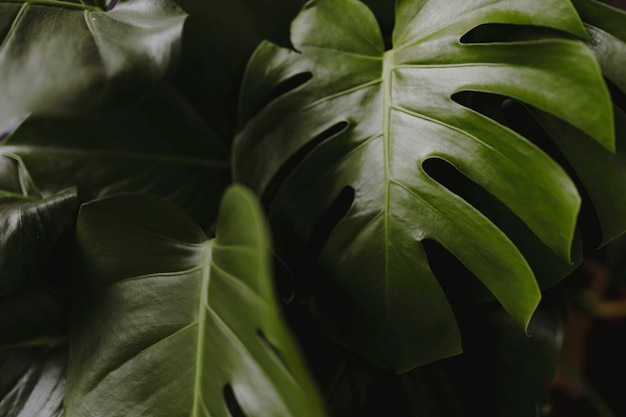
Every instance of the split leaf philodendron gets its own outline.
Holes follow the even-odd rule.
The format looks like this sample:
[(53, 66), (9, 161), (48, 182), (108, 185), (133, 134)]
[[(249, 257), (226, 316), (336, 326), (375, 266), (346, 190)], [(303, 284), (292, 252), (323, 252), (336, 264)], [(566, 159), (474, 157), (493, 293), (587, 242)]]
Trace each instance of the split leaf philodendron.
[(549, 390), (564, 338), (566, 309), (560, 293), (585, 255), (626, 232), (626, 71), (626, 13), (594, 0), (161, 0), (0, 0), (0, 416), (5, 417), (274, 417), (335, 416), (464, 417), (471, 415), (534, 417)]
[[(557, 38), (508, 42), (469, 43), (463, 37), (480, 24), (540, 25), (585, 39), (586, 34), (573, 7), (566, 1), (398, 2), (391, 49), (386, 50), (375, 17), (357, 0), (321, 0), (311, 2), (292, 24), (294, 52), (266, 42), (257, 49), (248, 66), (242, 89), (241, 118), (246, 124), (234, 143), (234, 177), (263, 195), (273, 185), (277, 190), (270, 204), (270, 216), (278, 229), (290, 229), (300, 242), (310, 240), (318, 220), (347, 188), (354, 198), (326, 241), (319, 259), (329, 273), (313, 300), (315, 311), (331, 338), (382, 365), (402, 371), (462, 352), (452, 309), (431, 270), (421, 242), (428, 238), (437, 241), (470, 269), (522, 326), (526, 327), (539, 301), (540, 291), (530, 267), (516, 246), (492, 221), (433, 177), (424, 166), (430, 158), (444, 160), (505, 204), (555, 253), (569, 261), (580, 201), (575, 185), (557, 163), (524, 137), (454, 100), (461, 92), (482, 92), (510, 97), (559, 117), (597, 140), (607, 150), (614, 150), (612, 107), (598, 66), (590, 50), (580, 41)], [(277, 97), (271, 96), (280, 86), (298, 76), (303, 82)], [(291, 170), (282, 170), (289, 161)]]

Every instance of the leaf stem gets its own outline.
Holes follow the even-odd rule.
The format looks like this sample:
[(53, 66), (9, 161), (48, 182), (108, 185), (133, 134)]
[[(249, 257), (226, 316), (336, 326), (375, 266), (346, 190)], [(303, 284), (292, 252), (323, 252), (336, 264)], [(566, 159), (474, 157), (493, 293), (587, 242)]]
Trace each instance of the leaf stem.
[(43, 5), (74, 9), (80, 10), (95, 11), (105, 11), (101, 7), (84, 4), (74, 3), (66, 1), (58, 0), (4, 0), (5, 2), (10, 3), (17, 3), (28, 4)]

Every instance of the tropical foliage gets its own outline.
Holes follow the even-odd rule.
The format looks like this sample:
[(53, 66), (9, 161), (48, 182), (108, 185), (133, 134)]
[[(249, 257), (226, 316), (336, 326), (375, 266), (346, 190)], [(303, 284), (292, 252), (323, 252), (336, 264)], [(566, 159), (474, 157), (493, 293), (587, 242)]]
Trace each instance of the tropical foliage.
[(626, 13), (592, 0), (396, 0), (313, 0), (307, 3), (282, 0), (134, 0), (104, 1), (0, 0), (0, 416), (360, 416), (393, 414), (405, 416), (535, 416), (546, 398), (559, 356), (567, 316), (559, 290), (586, 254), (626, 232), (626, 175), (622, 166), (626, 128)]

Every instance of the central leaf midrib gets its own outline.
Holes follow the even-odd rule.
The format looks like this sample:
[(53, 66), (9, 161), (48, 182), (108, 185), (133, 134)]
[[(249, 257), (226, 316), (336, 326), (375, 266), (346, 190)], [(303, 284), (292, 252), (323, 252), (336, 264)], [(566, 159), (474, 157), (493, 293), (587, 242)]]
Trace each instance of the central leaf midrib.
[(204, 348), (207, 314), (209, 283), (213, 248), (212, 241), (208, 241), (205, 247), (202, 262), (202, 277), (200, 297), (197, 320), (198, 330), (198, 336), (196, 354), (196, 365), (194, 382), (192, 414), (193, 417), (199, 417), (202, 377), (203, 361), (205, 346)]
[[(198, 327), (198, 336), (196, 354), (196, 365), (193, 392), (194, 397), (191, 414), (192, 417), (202, 417), (202, 375), (206, 336), (206, 320), (212, 320), (224, 332), (224, 336), (228, 337), (229, 341), (245, 350), (250, 357), (255, 357), (247, 345), (209, 304), (209, 292), (211, 276), (211, 272), (217, 269), (234, 283), (251, 295), (257, 298), (257, 302), (266, 303), (264, 299), (255, 291), (232, 274), (215, 263), (212, 256), (214, 250), (248, 250), (248, 245), (238, 245), (221, 245), (215, 240), (206, 241), (201, 267), (202, 271), (200, 299), (197, 318), (195, 322)], [(261, 363), (258, 363), (260, 371), (265, 375), (268, 382), (272, 380), (270, 374)], [(291, 373), (287, 372), (287, 376), (293, 379)]]
[(391, 114), (393, 106), (392, 101), (392, 81), (394, 65), (393, 50), (387, 50), (383, 56), (382, 78), (383, 100), (383, 132), (382, 136), (383, 144), (385, 192), (383, 212), (384, 210), (384, 243), (385, 247), (384, 254), (384, 303), (383, 320), (387, 321), (388, 313), (388, 303), (390, 267), (390, 208), (391, 168)]

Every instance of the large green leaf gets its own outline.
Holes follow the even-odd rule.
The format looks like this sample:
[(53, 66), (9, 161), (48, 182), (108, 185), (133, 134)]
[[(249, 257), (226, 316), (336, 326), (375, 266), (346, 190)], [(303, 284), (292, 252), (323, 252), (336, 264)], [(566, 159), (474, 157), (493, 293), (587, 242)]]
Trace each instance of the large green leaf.
[(44, 193), (50, 194), (71, 186), (77, 186), (81, 202), (120, 192), (141, 191), (154, 193), (172, 200), (184, 208), (205, 225), (214, 219), (220, 196), (229, 177), (226, 151), (218, 145), (214, 132), (197, 122), (188, 109), (188, 104), (176, 89), (169, 88), (148, 100), (124, 110), (90, 119), (75, 119), (61, 120), (30, 118), (12, 134), (0, 148), (0, 154), (20, 155), (36, 182)]
[(37, 188), (19, 158), (9, 154), (0, 154), (0, 296), (12, 291), (31, 278), (43, 259), (66, 232), (73, 226), (78, 207), (76, 189), (68, 188), (48, 196), (43, 196)]
[(269, 273), (268, 243), (262, 213), (253, 195), (239, 185), (228, 190), (222, 201), (215, 239), (209, 240), (199, 227), (176, 207), (150, 195), (122, 195), (84, 205), (79, 215), (78, 239), (90, 278), (88, 285), (92, 290), (84, 317), (70, 337), (70, 357), (65, 416), (168, 416), (320, 416), (324, 414), (315, 389), (306, 372), (294, 343), (280, 316)]
[(1, 0), (0, 6), (0, 134), (9, 129), (14, 121), (28, 114), (68, 114), (89, 109), (104, 102), (116, 103), (135, 99), (137, 94), (165, 76), (177, 59), (185, 14), (173, 2), (158, 0), (120, 0), (111, 11), (83, 2), (63, 1)]
[[(272, 224), (277, 234), (290, 229), (297, 242), (309, 242), (331, 207), (349, 206), (326, 240), (319, 259), (328, 276), (317, 282), (312, 306), (329, 337), (378, 363), (401, 371), (461, 352), (460, 339), (450, 305), (430, 268), (422, 243), (426, 239), (436, 240), (474, 273), (518, 322), (526, 327), (541, 296), (531, 269), (514, 244), (489, 219), (430, 175), (423, 163), (434, 158), (445, 161), (500, 200), (550, 249), (568, 261), (581, 197), (572, 182), (558, 164), (517, 133), (454, 101), (458, 92), (471, 91), (509, 96), (555, 115), (590, 135), (609, 151), (613, 149), (613, 123), (609, 96), (592, 53), (581, 41), (552, 39), (506, 42), (466, 43), (463, 36), (480, 24), (540, 25), (583, 38), (587, 35), (570, 2), (564, 0), (538, 1), (454, 1), (400, 0), (397, 5), (392, 49), (385, 50), (377, 23), (367, 8), (356, 0), (321, 0), (308, 3), (292, 25), (292, 41), (297, 53), (266, 42), (258, 48), (249, 64), (242, 89), (241, 120), (245, 125), (234, 144), (234, 177), (270, 199)], [(354, 195), (351, 205), (341, 200)]]

